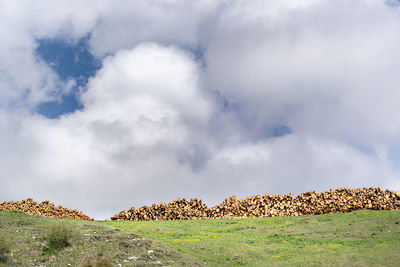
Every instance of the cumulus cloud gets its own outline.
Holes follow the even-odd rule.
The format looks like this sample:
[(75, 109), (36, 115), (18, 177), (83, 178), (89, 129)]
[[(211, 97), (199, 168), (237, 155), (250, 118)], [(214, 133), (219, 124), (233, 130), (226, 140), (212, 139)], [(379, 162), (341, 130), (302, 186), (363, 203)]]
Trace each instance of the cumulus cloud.
[(99, 14), (98, 25), (93, 29), (91, 41), (91, 50), (94, 55), (101, 57), (108, 54), (113, 54), (122, 49), (130, 49), (139, 43), (151, 41), (160, 43), (166, 45), (172, 44), (190, 48), (196, 47), (200, 41), (199, 36), (200, 27), (215, 11), (219, 4), (215, 1), (210, 0), (200, 1), (196, 0), (178, 1), (161, 0), (151, 1), (143, 1), (137, 0), (133, 1), (119, 0), (117, 1), (105, 1), (107, 2), (102, 10)]
[(336, 188), (345, 185), (352, 187), (359, 186), (375, 186), (380, 185), (376, 177), (387, 176), (393, 172), (375, 157), (363, 154), (345, 143), (334, 140), (292, 134), (278, 138), (265, 140), (261, 142), (242, 144), (222, 149), (213, 157), (207, 171), (211, 171), (214, 176), (223, 177), (215, 188), (224, 188), (224, 184), (234, 183), (226, 189), (227, 195), (231, 190), (244, 197), (249, 194), (268, 192), (269, 193), (280, 192), (287, 193), (291, 192), (298, 193), (310, 190), (324, 190), (328, 188)]
[(26, 0), (0, 1), (0, 31), (2, 35), (0, 44), (3, 49), (0, 53), (0, 83), (2, 87), (0, 94), (1, 99), (0, 104), (4, 107), (22, 107), (28, 105), (32, 108), (40, 103), (57, 99), (60, 95), (68, 93), (73, 85), (73, 81), (61, 82), (53, 70), (34, 54), (38, 45), (37, 40), (44, 38), (55, 38), (74, 43), (89, 33), (91, 37), (89, 41), (91, 53), (101, 59), (106, 55), (113, 54), (122, 49), (131, 49), (141, 42), (149, 41), (194, 48), (198, 45), (198, 38), (197, 29), (203, 18), (213, 11), (216, 5), (209, 1), (128, 1), (124, 0), (112, 1), (107, 0), (99, 1), (66, 1), (56, 2), (49, 0), (41, 0), (34, 3)]
[[(154, 44), (143, 44), (131, 50), (119, 52), (116, 56), (105, 59), (101, 70), (89, 83), (87, 91), (81, 95), (85, 109), (62, 117), (57, 120), (50, 120), (41, 116), (30, 116), (19, 123), (18, 131), (24, 138), (16, 143), (36, 144), (30, 151), (15, 152), (14, 158), (21, 158), (21, 153), (33, 156), (29, 160), (29, 166), (22, 172), (13, 174), (19, 178), (9, 185), (18, 189), (19, 195), (32, 194), (40, 196), (48, 195), (55, 199), (68, 199), (68, 195), (75, 196), (69, 200), (75, 203), (79, 197), (84, 204), (90, 196), (91, 200), (87, 205), (95, 205), (96, 201), (104, 201), (109, 193), (118, 203), (122, 198), (126, 201), (134, 195), (141, 195), (143, 191), (149, 197), (157, 192), (165, 192), (161, 195), (179, 194), (176, 184), (190, 184), (190, 181), (179, 182), (183, 179), (190, 178), (190, 171), (196, 164), (196, 155), (204, 146), (200, 141), (205, 138), (207, 125), (211, 112), (211, 107), (200, 87), (197, 66), (191, 56), (174, 47), (164, 47)], [(26, 180), (34, 182), (25, 187), (25, 175), (31, 176)], [(145, 187), (153, 191), (151, 195)], [(9, 191), (6, 185), (2, 190)], [(184, 175), (178, 172), (189, 173)], [(16, 171), (15, 166), (11, 169)]]
[(212, 86), (219, 89), (228, 100), (245, 106), (241, 110), (246, 118), (264, 122), (277, 123), (285, 120), (295, 132), (328, 135), (362, 143), (377, 142), (398, 141), (399, 122), (392, 115), (396, 113), (399, 94), (397, 87), (400, 78), (396, 71), (399, 67), (397, 48), (400, 42), (400, 36), (397, 30), (400, 25), (400, 14), (398, 9), (389, 7), (384, 1), (342, 1), (331, 3), (324, 1), (289, 2), (273, 1), (256, 1), (250, 5), (242, 1), (234, 1), (220, 15), (212, 32), (208, 38), (207, 69)]
[[(104, 218), (132, 205), (138, 206), (185, 196), (203, 198), (210, 206), (233, 194), (243, 197), (256, 194), (300, 192), (347, 186), (352, 187), (367, 186), (398, 187), (400, 178), (392, 150), (399, 145), (400, 123), (397, 118), (399, 93), (396, 87), (400, 79), (396, 72), (400, 66), (397, 50), (400, 44), (400, 15), (398, 7), (379, 0), (338, 1), (334, 4), (324, 0), (304, 1), (226, 1), (218, 4), (213, 1), (122, 1), (70, 2), (40, 1), (34, 4), (27, 1), (1, 2), (0, 31), (4, 37), (0, 41), (4, 48), (0, 54), (0, 197), (5, 200), (33, 197), (39, 200), (48, 199), (72, 208), (78, 208), (97, 218)], [(62, 82), (54, 71), (35, 55), (37, 38), (60, 38), (68, 42), (74, 42), (83, 36), (89, 36), (90, 51), (102, 61), (102, 66), (78, 95), (84, 109), (52, 119), (34, 113), (32, 108), (38, 104), (68, 91), (75, 81)], [(198, 62), (198, 56), (189, 51), (197, 47), (204, 47), (204, 62)], [(281, 136), (274, 135), (274, 129), (284, 126), (292, 129)]]

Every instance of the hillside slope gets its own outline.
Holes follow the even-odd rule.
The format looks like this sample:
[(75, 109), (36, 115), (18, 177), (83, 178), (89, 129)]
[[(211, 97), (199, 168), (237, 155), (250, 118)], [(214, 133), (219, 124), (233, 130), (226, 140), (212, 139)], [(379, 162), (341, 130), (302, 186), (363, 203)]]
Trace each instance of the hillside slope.
[[(0, 211), (0, 266), (104, 266), (182, 266), (186, 264), (193, 266), (200, 266), (199, 260), (182, 254), (141, 236), (94, 221), (81, 221), (49, 218), (41, 216), (37, 216), (15, 211), (9, 212)], [(104, 265), (95, 265), (101, 261)]]
[[(0, 266), (2, 266), (1, 259), (6, 259), (5, 266), (93, 266), (96, 261), (102, 260), (105, 265), (98, 266), (400, 266), (400, 211), (379, 211), (365, 210), (347, 213), (294, 217), (252, 218), (242, 219), (218, 219), (175, 221), (155, 221), (147, 222), (117, 221), (107, 222), (55, 219), (30, 215), (19, 212), (8, 212), (0, 211)], [(50, 244), (52, 229), (61, 230), (69, 236), (68, 245), (59, 249), (53, 249)], [(56, 240), (60, 240), (64, 235), (57, 231)]]
[(139, 222), (121, 221), (114, 221), (105, 223), (143, 236), (152, 240), (158, 241), (167, 246), (188, 255), (199, 258), (210, 266), (400, 266), (400, 210), (384, 211), (363, 210), (346, 213), (293, 217), (194, 220), (182, 221), (143, 221)]

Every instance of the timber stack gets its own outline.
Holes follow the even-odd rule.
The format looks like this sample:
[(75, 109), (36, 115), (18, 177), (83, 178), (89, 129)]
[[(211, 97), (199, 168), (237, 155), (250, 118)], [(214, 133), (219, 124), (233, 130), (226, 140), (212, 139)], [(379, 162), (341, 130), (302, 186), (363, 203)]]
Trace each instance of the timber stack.
[(254, 196), (239, 200), (234, 196), (226, 199), (219, 205), (209, 208), (200, 200), (196, 199), (186, 200), (185, 198), (175, 200), (167, 204), (163, 203), (153, 205), (148, 207), (144, 206), (138, 209), (133, 208), (121, 212), (110, 218), (112, 220), (150, 221), (161, 220), (213, 219), (214, 218), (244, 218), (286, 216), (314, 215), (340, 212), (340, 213), (363, 209), (382, 210), (396, 210), (400, 209), (400, 193), (388, 190), (385, 191), (380, 188), (364, 188), (356, 189), (340, 188), (335, 190), (331, 190), (320, 193), (313, 191), (303, 193), (293, 198), (293, 194), (283, 195), (279, 194), (273, 195)]
[(51, 202), (47, 200), (40, 203), (35, 202), (30, 198), (21, 201), (7, 201), (0, 203), (0, 210), (9, 211), (19, 211), (27, 213), (33, 215), (38, 215), (55, 218), (63, 219), (86, 220), (94, 220), (80, 211), (68, 209), (60, 205), (56, 206)]
[[(174, 220), (204, 219), (208, 217), (207, 214), (207, 206), (203, 204), (201, 200), (195, 199), (187, 200), (186, 198), (180, 199), (179, 198), (167, 204), (163, 202), (158, 204), (154, 204), (148, 207), (144, 206), (136, 210), (133, 206), (130, 210), (125, 210), (116, 215), (111, 218), (112, 220), (119, 219), (123, 220), (142, 221)], [(117, 216), (119, 218), (113, 218)]]

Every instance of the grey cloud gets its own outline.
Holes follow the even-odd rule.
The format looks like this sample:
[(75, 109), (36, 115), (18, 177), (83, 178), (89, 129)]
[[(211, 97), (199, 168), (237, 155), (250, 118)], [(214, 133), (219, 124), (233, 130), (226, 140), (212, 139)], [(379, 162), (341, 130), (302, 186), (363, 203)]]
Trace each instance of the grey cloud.
[[(398, 99), (398, 85), (399, 10), (377, 0), (337, 1), (277, 1), (226, 1), (220, 4), (206, 1), (135, 1), (65, 2), (43, 1), (35, 7), (28, 1), (7, 2), (2, 33), (11, 38), (0, 41), (9, 52), (1, 52), (0, 93), (0, 198), (6, 200), (33, 197), (38, 200), (48, 199), (68, 207), (81, 209), (97, 218), (105, 218), (122, 209), (182, 197), (201, 197), (211, 206), (234, 194), (242, 197), (255, 194), (301, 192), (307, 190), (322, 190), (342, 186), (366, 186), (399, 187), (399, 172), (388, 151), (399, 142)], [(46, 99), (52, 90), (57, 90), (58, 78), (44, 63), (33, 58), (34, 38), (61, 36), (75, 40), (90, 32), (90, 50), (103, 60), (102, 66), (79, 96), (84, 108), (54, 120), (30, 112), (30, 107)], [(26, 87), (32, 88), (32, 99), (12, 111), (2, 107), (26, 95)], [(204, 67), (192, 54), (180, 48), (188, 46), (205, 46)], [(273, 129), (286, 124), (293, 132), (279, 137), (272, 136)], [(43, 16), (26, 16), (32, 9)], [(68, 85), (61, 85), (62, 90), (68, 90)], [(368, 153), (359, 147), (371, 148)]]
[(221, 13), (208, 38), (206, 59), (208, 75), (212, 87), (217, 88), (228, 101), (241, 103), (244, 107), (241, 115), (249, 120), (277, 123), (287, 121), (294, 130), (303, 133), (317, 133), (342, 138), (347, 138), (353, 142), (385, 142), (389, 139), (396, 141), (399, 124), (391, 115), (396, 113), (398, 95), (397, 91), (399, 62), (397, 50), (400, 40), (395, 32), (400, 23), (398, 10), (389, 7), (382, 1), (339, 1), (334, 4), (326, 1), (313, 1), (308, 5), (295, 7), (274, 1), (256, 1), (257, 4), (249, 5), (241, 1), (235, 1)]

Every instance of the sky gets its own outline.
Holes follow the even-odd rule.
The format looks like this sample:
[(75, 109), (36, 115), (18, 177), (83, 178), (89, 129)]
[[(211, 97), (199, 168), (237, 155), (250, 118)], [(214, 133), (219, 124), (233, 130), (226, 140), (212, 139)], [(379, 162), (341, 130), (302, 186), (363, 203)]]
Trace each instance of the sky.
[(168, 202), (179, 197), (200, 198), (211, 207), (234, 194), (240, 198), (260, 194), (298, 194), (310, 190), (323, 191), (340, 187), (380, 187), (384, 189), (400, 190), (400, 52), (400, 6), (396, 0), (251, 0), (148, 0), (118, 0), (58, 1), (0, 0), (0, 149), (0, 201), (17, 200), (32, 197), (37, 201), (48, 200), (66, 207), (80, 210), (97, 219), (107, 218), (122, 210), (160, 202)]

